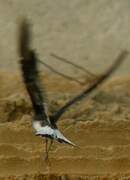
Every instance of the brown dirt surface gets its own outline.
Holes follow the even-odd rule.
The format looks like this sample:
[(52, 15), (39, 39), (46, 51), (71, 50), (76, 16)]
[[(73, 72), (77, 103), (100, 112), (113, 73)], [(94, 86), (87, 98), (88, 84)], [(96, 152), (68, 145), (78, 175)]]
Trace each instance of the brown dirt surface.
[[(55, 142), (50, 153), (50, 160), (49, 164), (45, 162), (44, 157), (45, 148), (43, 139), (36, 136), (31, 126), (32, 112), (31, 104), (23, 85), (23, 83), (19, 75), (7, 75), (5, 80), (5, 75), (3, 72), (0, 76), (1, 81), (0, 94), (0, 141), (0, 180), (10, 179), (11, 180), (19, 180), (63, 179), (103, 179), (130, 179), (130, 173), (130, 112), (130, 95), (129, 78), (119, 78), (113, 79), (99, 88), (99, 89), (93, 96), (74, 106), (61, 118), (59, 125), (66, 137), (67, 137), (77, 144), (79, 147), (75, 148), (65, 145), (60, 144)], [(48, 92), (50, 108), (51, 113), (55, 111), (76, 94), (85, 88), (75, 83), (71, 83), (55, 76), (49, 76), (46, 74), (43, 79), (45, 80), (46, 88)]]

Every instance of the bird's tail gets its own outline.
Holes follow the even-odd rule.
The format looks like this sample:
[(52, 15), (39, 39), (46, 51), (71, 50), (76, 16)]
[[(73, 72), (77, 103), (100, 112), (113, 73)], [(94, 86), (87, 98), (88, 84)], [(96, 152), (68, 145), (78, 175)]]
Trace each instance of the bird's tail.
[(54, 131), (57, 141), (61, 143), (65, 143), (73, 146), (76, 146), (76, 144), (75, 144), (66, 138), (58, 129), (54, 129)]
[(41, 126), (40, 122), (38, 121), (34, 121), (33, 123), (33, 127), (36, 131), (36, 135), (39, 136), (45, 137), (56, 140), (61, 143), (65, 143), (73, 146), (76, 146), (74, 143), (69, 140), (56, 128), (54, 129), (47, 125), (45, 126)]

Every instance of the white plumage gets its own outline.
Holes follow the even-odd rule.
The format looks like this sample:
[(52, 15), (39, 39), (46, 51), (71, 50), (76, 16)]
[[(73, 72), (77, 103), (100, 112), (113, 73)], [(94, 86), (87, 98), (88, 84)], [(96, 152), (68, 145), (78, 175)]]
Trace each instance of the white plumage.
[(38, 121), (33, 121), (33, 127), (36, 131), (36, 135), (44, 136), (48, 136), (53, 138), (54, 139), (58, 140), (59, 142), (63, 142), (69, 144), (73, 146), (77, 146), (69, 140), (57, 129), (53, 129), (49, 126), (48, 125), (44, 126), (41, 126), (40, 122)]

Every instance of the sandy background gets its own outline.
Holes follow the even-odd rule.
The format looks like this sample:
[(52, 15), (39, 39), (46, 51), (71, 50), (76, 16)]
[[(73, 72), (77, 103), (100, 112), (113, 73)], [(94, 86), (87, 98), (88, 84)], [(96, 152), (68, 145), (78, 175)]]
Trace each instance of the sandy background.
[[(122, 49), (129, 49), (130, 45), (130, 40), (129, 36), (130, 32), (129, 20), (130, 14), (129, 8), (130, 8), (130, 0), (65, 0), (67, 1), (61, 0), (36, 0), (21, 1), (19, 0), (0, 0), (0, 35), (1, 39), (0, 44), (0, 52), (1, 56), (0, 67), (5, 70), (7, 67), (12, 70), (17, 70), (18, 65), (17, 61), (18, 57), (17, 52), (17, 28), (19, 20), (22, 16), (29, 18), (33, 26), (33, 47), (38, 51), (40, 59), (56, 67), (58, 63), (58, 69), (64, 72), (73, 73), (72, 68), (66, 65), (63, 65), (49, 55), (53, 52), (67, 58), (79, 64), (85, 65), (89, 69), (94, 72), (100, 72), (104, 70), (104, 68), (108, 66)], [(130, 73), (128, 68), (130, 64), (129, 57), (121, 69), (122, 74)]]
[(41, 60), (51, 65), (60, 71), (76, 77), (86, 83), (85, 87), (73, 82), (70, 82), (47, 71), (41, 66), (41, 76), (45, 83), (49, 98), (50, 112), (53, 113), (67, 101), (87, 86), (90, 82), (85, 73), (79, 71), (68, 65), (61, 63), (50, 56), (50, 53), (55, 53), (85, 67), (95, 74), (101, 74), (113, 61), (122, 49), (129, 49), (130, 45), (130, 40), (129, 36), (130, 32), (129, 20), (130, 14), (130, 0), (68, 0), (65, 1), (61, 0), (30, 0), (26, 1), (10, 0), (0, 0), (0, 61), (0, 157), (0, 180), (48, 180), (91, 179), (111, 180), (114, 179), (130, 179), (130, 84), (129, 71), (130, 64), (129, 55), (126, 60), (116, 73), (117, 77), (113, 77), (100, 88), (95, 95), (70, 109), (62, 118), (62, 120), (59, 124), (65, 135), (80, 146), (80, 148), (75, 148), (55, 143), (50, 154), (50, 163), (48, 166), (44, 160), (44, 141), (40, 138), (35, 136), (31, 125), (32, 111), (31, 104), (23, 85), (19, 70), (17, 48), (17, 31), (19, 22), (21, 17), (26, 16), (31, 21), (33, 30), (33, 46), (36, 50)]

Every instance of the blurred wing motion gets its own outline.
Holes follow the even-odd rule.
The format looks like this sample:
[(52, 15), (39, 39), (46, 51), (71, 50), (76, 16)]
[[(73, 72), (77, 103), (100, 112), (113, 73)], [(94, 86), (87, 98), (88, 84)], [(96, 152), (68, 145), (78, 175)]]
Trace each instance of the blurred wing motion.
[(57, 70), (46, 63), (40, 60), (38, 60), (40, 63), (50, 70), (54, 73), (57, 74), (62, 77), (68, 80), (73, 81), (81, 85), (85, 84), (83, 83), (85, 82), (82, 82), (79, 80), (75, 78), (65, 74), (59, 71), (57, 71)]
[(37, 59), (34, 51), (30, 49), (30, 32), (29, 25), (26, 20), (23, 20), (20, 27), (19, 42), (20, 42), (19, 47), (19, 52), (21, 56), (21, 62), (20, 60), (21, 65), (22, 73), (25, 85), (31, 99), (35, 114), (35, 119), (39, 121), (41, 121), (41, 123), (43, 126), (48, 125), (50, 124), (49, 119), (47, 112), (47, 106), (45, 102), (43, 101), (45, 100), (44, 96), (44, 92), (42, 92), (40, 83), (39, 78), (39, 76), (37, 68)]
[(58, 141), (62, 143), (62, 142), (75, 146), (75, 144), (68, 140), (58, 129), (55, 123), (52, 128), (52, 125), (49, 118), (47, 110), (47, 105), (45, 102), (45, 94), (44, 90), (42, 93), (40, 82), (38, 70), (37, 65), (38, 60), (33, 50), (30, 50), (30, 37), (29, 24), (24, 20), (21, 25), (20, 30), (20, 35), (19, 40), (20, 44), (19, 45), (19, 49), (21, 57), (21, 62), (20, 60), (22, 72), (25, 85), (32, 102), (33, 108), (35, 113), (35, 117), (33, 123), (33, 127), (34, 127), (36, 131), (36, 135), (38, 135), (52, 139), (56, 139)]
[(75, 97), (67, 103), (58, 111), (51, 117), (52, 121), (52, 122), (56, 123), (59, 119), (70, 107), (71, 106), (77, 102), (81, 100), (87, 96), (93, 91), (97, 88), (97, 86), (103, 83), (115, 70), (119, 67), (122, 62), (126, 57), (128, 55), (128, 51), (125, 50), (121, 52), (114, 63), (113, 64), (102, 76), (98, 78), (98, 80), (91, 85), (81, 93)]
[(86, 75), (90, 76), (91, 78), (95, 78), (96, 77), (97, 78), (95, 74), (91, 73), (90, 71), (83, 67), (79, 65), (74, 63), (71, 61), (70, 61), (63, 57), (61, 57), (53, 53), (50, 54), (50, 55), (58, 60), (71, 65), (79, 70), (80, 70), (86, 73)]
[(97, 88), (98, 85), (103, 83), (119, 66), (127, 55), (128, 53), (127, 51), (123, 51), (117, 58), (116, 60), (110, 68), (100, 77), (97, 80), (81, 93), (71, 100), (66, 104), (58, 111), (53, 115), (54, 116), (49, 117), (47, 109), (47, 105), (45, 102), (46, 97), (45, 95), (44, 88), (42, 92), (42, 90), (40, 82), (38, 70), (37, 65), (38, 60), (34, 51), (30, 47), (30, 41), (31, 35), (29, 27), (29, 25), (26, 20), (23, 20), (20, 27), (19, 34), (19, 53), (21, 57), (20, 64), (21, 62), (21, 68), (24, 81), (26, 88), (31, 99), (34, 111), (35, 117), (33, 121), (33, 125), (36, 131), (36, 134), (41, 136), (48, 137), (51, 139), (54, 139), (62, 143), (62, 142), (73, 145), (74, 146), (75, 144), (70, 141), (66, 138), (64, 136), (59, 130), (56, 124), (56, 123), (63, 114), (74, 104), (78, 101), (82, 100), (84, 98)]

